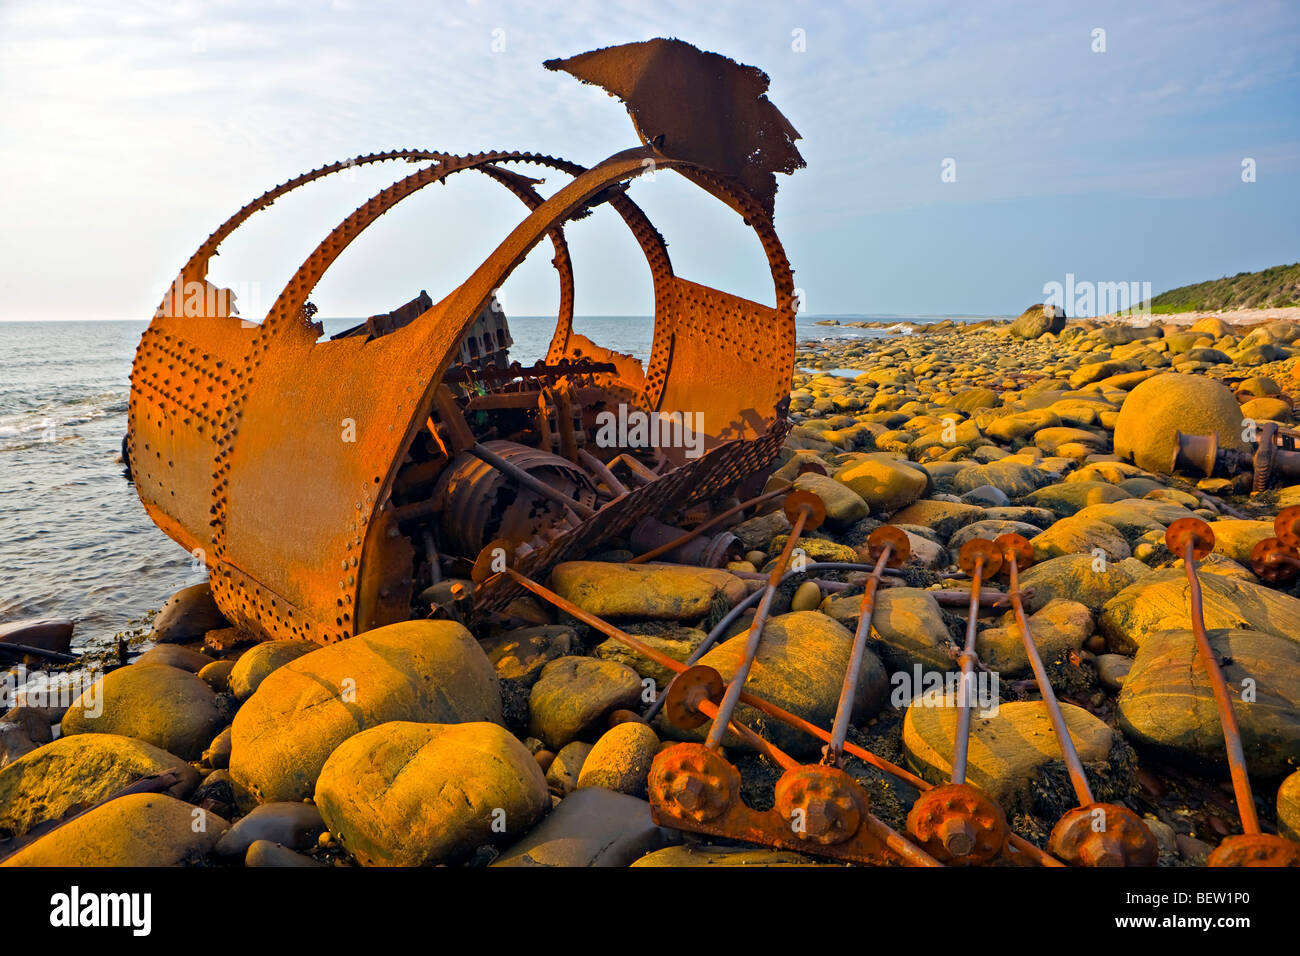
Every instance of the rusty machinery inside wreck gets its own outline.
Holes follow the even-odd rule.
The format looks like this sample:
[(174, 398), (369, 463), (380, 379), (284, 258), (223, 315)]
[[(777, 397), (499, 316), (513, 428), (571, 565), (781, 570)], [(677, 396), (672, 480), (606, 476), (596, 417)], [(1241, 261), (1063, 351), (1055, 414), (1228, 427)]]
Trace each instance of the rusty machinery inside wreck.
[[(783, 443), (794, 356), (795, 306), (792, 272), (772, 224), (776, 174), (804, 165), (793, 142), (799, 135), (765, 96), (765, 74), (677, 40), (652, 40), (547, 62), (624, 100), (642, 143), (589, 168), (547, 155), (504, 150), (462, 155), (404, 148), (327, 165), (283, 183), (244, 206), (207, 238), (185, 264), (141, 341), (134, 362), (124, 456), (148, 514), (167, 534), (205, 562), (216, 603), (233, 624), (256, 636), (329, 643), (411, 616), (420, 592), (449, 574), (462, 576), (487, 541), (508, 540), (520, 570), (535, 574), (633, 529), (646, 519), (760, 484)], [(426, 295), (326, 340), (309, 294), (345, 248), (384, 213), (419, 190), (464, 170), (484, 174), (514, 194), (524, 207), (522, 220), (467, 280), (436, 303)], [(421, 167), (368, 199), (318, 244), (258, 323), (237, 316), (230, 295), (207, 281), (210, 260), (236, 228), (292, 190), (345, 169), (395, 160)], [(630, 181), (651, 170), (676, 172), (734, 210), (758, 236), (774, 281), (774, 308), (678, 277), (663, 238), (628, 194)], [(651, 270), (655, 334), (648, 363), (603, 347), (573, 330), (574, 276), (564, 225), (608, 204), (631, 231)], [(494, 306), (494, 293), (543, 238), (549, 240), (559, 281), (558, 321), (544, 361), (527, 368), (508, 363), (508, 331)], [(671, 421), (702, 414), (704, 454), (689, 459), (680, 447), (598, 447), (592, 440), (598, 413), (621, 406)], [(472, 597), (479, 610), (502, 607), (520, 590), (507, 581), (478, 588)], [(520, 166), (569, 177), (548, 198)]]

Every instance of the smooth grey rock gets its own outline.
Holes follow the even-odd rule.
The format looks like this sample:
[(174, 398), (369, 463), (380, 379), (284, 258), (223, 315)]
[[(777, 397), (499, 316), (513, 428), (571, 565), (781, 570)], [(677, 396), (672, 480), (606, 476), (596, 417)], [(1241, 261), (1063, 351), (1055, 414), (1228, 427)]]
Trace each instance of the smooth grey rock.
[(537, 867), (624, 867), (653, 850), (682, 842), (680, 832), (655, 825), (651, 818), (649, 803), (635, 797), (596, 787), (577, 789), (562, 800), (546, 819), (517, 843), (503, 852), (492, 866)]
[(294, 849), (308, 849), (326, 827), (316, 806), (308, 803), (276, 802), (258, 806), (232, 826), (215, 847), (215, 854), (225, 857), (243, 856), (255, 841), (266, 840)]

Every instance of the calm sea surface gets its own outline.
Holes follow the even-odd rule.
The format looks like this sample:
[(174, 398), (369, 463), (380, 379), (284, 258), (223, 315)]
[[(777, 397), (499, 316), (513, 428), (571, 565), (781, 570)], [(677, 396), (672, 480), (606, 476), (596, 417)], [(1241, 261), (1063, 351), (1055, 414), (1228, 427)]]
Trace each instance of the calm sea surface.
[[(146, 322), (0, 322), (0, 623), (35, 616), (71, 617), (78, 621), (73, 647), (103, 647), (179, 588), (203, 579), (191, 569), (189, 554), (154, 527), (124, 475), (119, 451), (125, 428), (131, 361)], [(644, 361), (650, 349), (653, 328), (648, 317), (588, 317), (575, 320), (577, 330), (608, 347), (632, 353)], [(514, 357), (527, 364), (543, 356), (555, 323), (551, 318), (511, 317)], [(815, 325), (817, 316), (799, 317), (799, 339), (880, 336), (878, 331)], [(350, 326), (355, 320), (326, 320), (327, 334)], [(933, 317), (871, 316), (871, 320), (934, 321)]]

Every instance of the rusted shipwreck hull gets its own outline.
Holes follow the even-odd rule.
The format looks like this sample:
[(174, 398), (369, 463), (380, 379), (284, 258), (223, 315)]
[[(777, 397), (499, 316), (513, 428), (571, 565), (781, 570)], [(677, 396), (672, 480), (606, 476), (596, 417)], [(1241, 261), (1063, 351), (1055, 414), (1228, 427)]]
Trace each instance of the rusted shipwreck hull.
[[(627, 532), (638, 520), (721, 495), (774, 461), (789, 426), (784, 415), (793, 370), (795, 306), (792, 272), (772, 225), (773, 175), (803, 165), (791, 141), (798, 136), (762, 94), (768, 81), (759, 71), (675, 41), (655, 40), (548, 63), (623, 97), (643, 143), (589, 168), (553, 157), (506, 150), (460, 156), (427, 150), (394, 150), (323, 166), (264, 193), (222, 224), (191, 256), (140, 342), (132, 373), (127, 455), (139, 497), (158, 526), (208, 566), (215, 601), (234, 624), (258, 636), (328, 643), (412, 616), (413, 595), (439, 577), (442, 539), (459, 534), (461, 559), (473, 541), (502, 536), (502, 508), (536, 516), (537, 535), (515, 534), (515, 567), (530, 575)], [(381, 215), (422, 188), (471, 169), (509, 188), (525, 207), (523, 219), (474, 273), (445, 297), (401, 321), (375, 321), (345, 337), (324, 340), (308, 296), (337, 256)], [(396, 160), (420, 164), (419, 169), (373, 196), (338, 225), (304, 262), (258, 324), (232, 314), (229, 295), (208, 282), (209, 261), (223, 241), (253, 215), (299, 186), (360, 165)], [(629, 182), (650, 170), (677, 172), (735, 210), (757, 234), (770, 266), (776, 305), (766, 306), (677, 276), (662, 238), (626, 192)], [(576, 465), (628, 455), (629, 448), (576, 448), (596, 409), (619, 405), (654, 413), (703, 413), (705, 455), (688, 460), (680, 449), (663, 449), (658, 469), (614, 494), (586, 489), (587, 507), (569, 508), (508, 480), (481, 460), (483, 446)], [(646, 367), (573, 331), (574, 276), (563, 225), (603, 203), (611, 206), (631, 231), (650, 266), (655, 302), (653, 347)], [(465, 338), (517, 264), (544, 238), (553, 246), (561, 303), (545, 366), (526, 375), (464, 373)], [(534, 426), (495, 444), (469, 427), (473, 402), (484, 403), (485, 381), (514, 396), (495, 404), (535, 402), (540, 414), (569, 411), (559, 435), (537, 436)], [(500, 607), (513, 596), (503, 576), (473, 596), (480, 608)], [(568, 177), (548, 198), (518, 165)], [(476, 518), (465, 505), (481, 488), (495, 488), (496, 505)]]

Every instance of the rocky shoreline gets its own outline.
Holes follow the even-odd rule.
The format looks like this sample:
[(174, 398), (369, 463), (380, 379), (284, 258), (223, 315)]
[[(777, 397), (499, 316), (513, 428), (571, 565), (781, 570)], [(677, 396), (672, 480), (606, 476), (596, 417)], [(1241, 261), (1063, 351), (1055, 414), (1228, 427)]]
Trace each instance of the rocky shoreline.
[[(1179, 431), (1218, 434), (1221, 447), (1244, 447), (1242, 421), (1292, 423), (1300, 325), (1282, 320), (1243, 329), (1215, 316), (1190, 323), (1069, 322), (1032, 310), (1013, 323), (918, 325), (887, 339), (808, 342), (799, 347), (789, 411), (794, 425), (767, 489), (807, 489), (826, 502), (827, 522), (800, 541), (811, 561), (861, 562), (868, 534), (887, 521), (907, 532), (912, 560), (880, 590), (849, 739), (937, 784), (951, 771), (955, 707), (914, 704), (896, 693), (911, 675), (953, 671), (965, 610), (944, 597), (969, 585), (954, 563), (964, 542), (1015, 532), (1030, 540), (1035, 562), (1022, 576), (1031, 628), (1097, 798), (1125, 805), (1143, 818), (1159, 841), (1161, 865), (1200, 865), (1225, 835), (1241, 833), (1207, 676), (1189, 667), (1193, 644), (1182, 562), (1163, 546), (1166, 527), (1184, 516), (1210, 521), (1216, 548), (1201, 564), (1206, 620), (1231, 686), (1252, 682), (1254, 698), (1235, 707), (1263, 828), (1300, 837), (1300, 590), (1259, 580), (1249, 559), (1282, 508), (1300, 504), (1300, 483), (1250, 495), (1250, 474), (1208, 478), (1166, 475)], [(666, 668), (530, 596), (483, 621), (431, 600), (437, 618), (391, 625), (327, 647), (292, 641), (253, 642), (227, 625), (202, 584), (176, 594), (153, 621), (152, 647), (60, 707), (17, 699), (4, 718), (6, 753), (0, 772), (0, 825), (7, 865), (174, 865), (813, 865), (815, 857), (687, 834), (654, 823), (646, 797), (651, 762), (664, 745), (703, 735), (639, 716), (672, 676)], [(785, 544), (791, 525), (776, 499), (728, 524), (744, 555), (722, 568), (633, 563), (624, 541), (553, 569), (548, 588), (682, 662), (754, 588)], [(969, 779), (1001, 804), (1014, 830), (1039, 846), (1074, 798), (1008, 605), (994, 596), (982, 607), (977, 654), (998, 681), (996, 714), (974, 719)], [(827, 728), (834, 716), (865, 575), (827, 569), (782, 583), (748, 687), (798, 716)], [(917, 789), (851, 757), (845, 768), (870, 794), (873, 813), (900, 831)], [(750, 806), (771, 807), (777, 765), (728, 739)], [(742, 705), (738, 716), (799, 760), (817, 761), (821, 744)], [(727, 625), (700, 663), (734, 674), (752, 610)]]

